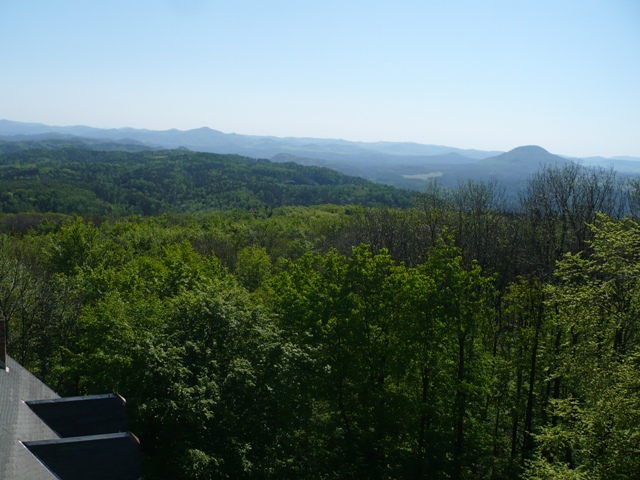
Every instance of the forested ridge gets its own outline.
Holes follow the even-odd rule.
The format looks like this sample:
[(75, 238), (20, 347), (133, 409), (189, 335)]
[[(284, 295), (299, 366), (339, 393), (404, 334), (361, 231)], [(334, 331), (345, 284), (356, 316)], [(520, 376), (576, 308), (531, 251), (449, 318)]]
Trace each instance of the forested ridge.
[[(468, 182), (451, 191), (434, 182), (411, 200), (390, 190), (373, 203), (354, 201), (376, 191), (370, 184), (337, 180), (344, 204), (312, 205), (289, 193), (290, 203), (259, 203), (260, 193), (228, 200), (208, 200), (209, 184), (223, 185), (245, 175), (249, 186), (264, 168), (278, 187), (320, 186), (329, 173), (224, 156), (179, 152), (84, 152), (74, 161), (74, 150), (32, 151), (0, 156), (2, 183), (38, 176), (38, 183), (4, 183), (0, 246), (0, 312), (8, 321), (10, 354), (63, 396), (117, 391), (127, 398), (131, 428), (142, 441), (145, 478), (213, 479), (218, 478), (634, 479), (640, 470), (640, 236), (638, 184), (620, 182), (613, 171), (588, 169), (575, 164), (543, 168), (530, 178), (516, 205), (507, 204), (499, 183)], [(157, 210), (146, 211), (119, 189), (111, 211), (37, 208), (15, 185), (36, 195), (52, 179), (66, 179), (65, 194), (102, 175), (109, 185), (126, 185), (138, 168), (150, 184), (137, 191), (158, 202)], [(219, 174), (203, 164), (217, 161), (234, 174)], [(9, 191), (28, 207), (5, 207)]]
[[(185, 150), (104, 151), (87, 148), (70, 147), (66, 142), (61, 142), (62, 148), (34, 148), (29, 142), (13, 146), (14, 151), (0, 155), (0, 207), (2, 213), (16, 213), (25, 211), (108, 216), (133, 214), (156, 215), (167, 212), (192, 212), (238, 208), (249, 209), (272, 208), (287, 205), (347, 204), (409, 206), (411, 195), (407, 192), (342, 174), (328, 168), (304, 166), (293, 163), (278, 163), (239, 156), (192, 152)], [(54, 147), (60, 143), (45, 142), (47, 146)]]

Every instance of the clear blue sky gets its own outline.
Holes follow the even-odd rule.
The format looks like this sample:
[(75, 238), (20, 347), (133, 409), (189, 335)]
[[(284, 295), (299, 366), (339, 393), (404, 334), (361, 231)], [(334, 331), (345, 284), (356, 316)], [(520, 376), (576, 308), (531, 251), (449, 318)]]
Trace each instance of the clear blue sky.
[(599, 155), (640, 155), (640, 0), (538, 0), (534, 1), (380, 0), (0, 0), (0, 119), (51, 124), (162, 129), (188, 129), (206, 126), (226, 132), (262, 135), (337, 138), (360, 141), (411, 141), (467, 148), (506, 150), (522, 145), (537, 144), (553, 152), (580, 157)]

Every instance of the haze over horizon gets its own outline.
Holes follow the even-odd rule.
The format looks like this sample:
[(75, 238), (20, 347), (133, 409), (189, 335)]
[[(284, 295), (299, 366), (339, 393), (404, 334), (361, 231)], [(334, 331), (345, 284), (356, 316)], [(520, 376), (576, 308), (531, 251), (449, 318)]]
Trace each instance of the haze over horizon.
[(12, 2), (0, 0), (0, 61), (8, 75), (0, 76), (0, 119), (61, 126), (84, 125), (100, 128), (191, 129), (205, 126), (222, 132), (283, 137), (341, 138), (352, 141), (412, 142), (472, 149), (507, 151), (521, 145), (539, 145), (552, 152), (576, 157), (640, 155), (640, 88), (640, 3), (632, 0), (541, 2), (488, 1), (358, 2), (277, 0), (271, 3), (248, 0), (219, 5), (202, 0), (82, 2), (77, 0)]

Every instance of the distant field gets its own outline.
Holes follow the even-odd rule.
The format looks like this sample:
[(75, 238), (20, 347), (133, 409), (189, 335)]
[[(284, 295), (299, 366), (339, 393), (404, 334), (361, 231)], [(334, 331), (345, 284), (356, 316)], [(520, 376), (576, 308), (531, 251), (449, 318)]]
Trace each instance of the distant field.
[(443, 172), (439, 171), (427, 173), (419, 174), (411, 174), (413, 175), (403, 174), (402, 176), (403, 178), (412, 179), (425, 180), (425, 181), (431, 178), (438, 178), (443, 176)]

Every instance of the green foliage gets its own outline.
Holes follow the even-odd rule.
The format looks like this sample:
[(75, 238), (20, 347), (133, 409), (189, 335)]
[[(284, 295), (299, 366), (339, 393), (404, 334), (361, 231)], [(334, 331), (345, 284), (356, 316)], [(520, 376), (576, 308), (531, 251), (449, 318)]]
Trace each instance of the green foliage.
[(0, 212), (15, 213), (32, 211), (115, 216), (130, 214), (155, 215), (165, 212), (189, 212), (238, 208), (249, 209), (273, 208), (286, 205), (348, 204), (409, 206), (411, 196), (408, 192), (350, 177), (326, 168), (301, 166), (293, 163), (273, 163), (239, 156), (189, 152), (180, 150), (128, 152), (124, 151), (99, 151), (61, 148), (57, 149), (30, 150), (0, 155)]
[[(9, 353), (65, 396), (116, 391), (126, 397), (132, 429), (142, 440), (147, 478), (412, 478), (447, 479), (568, 478), (625, 479), (637, 477), (640, 415), (638, 329), (640, 261), (640, 231), (636, 219), (614, 220), (574, 204), (572, 219), (535, 210), (518, 213), (499, 210), (500, 195), (494, 184), (466, 184), (460, 192), (447, 191), (434, 182), (412, 209), (323, 205), (256, 208), (105, 220), (99, 216), (82, 217), (36, 213), (8, 214), (0, 216), (0, 313), (9, 320)], [(294, 182), (313, 181), (321, 188), (325, 173), (230, 157), (173, 152), (116, 153), (72, 152), (54, 168), (55, 153), (32, 150), (12, 171), (17, 180), (55, 174), (71, 180), (82, 170), (102, 172), (106, 194), (117, 196), (130, 187), (149, 203), (188, 198), (193, 182), (204, 180), (194, 195), (205, 194), (212, 174), (223, 184), (248, 176), (232, 188), (244, 207), (252, 206), (251, 170), (279, 179), (282, 188), (307, 188)], [(116, 158), (121, 179), (124, 190), (109, 187)], [(581, 211), (596, 225), (579, 225)], [(544, 258), (544, 252), (553, 252), (561, 261)]]
[[(292, 341), (302, 342), (315, 359), (314, 381), (311, 400), (316, 417), (312, 426), (323, 420), (330, 436), (313, 438), (314, 451), (304, 453), (316, 465), (329, 464), (337, 476), (376, 478), (456, 474), (467, 478), (473, 453), (483, 455), (483, 426), (469, 421), (471, 413), (482, 405), (487, 393), (482, 367), (479, 327), (490, 313), (485, 300), (490, 288), (477, 269), (465, 270), (455, 249), (441, 243), (424, 266), (412, 270), (395, 263), (385, 250), (374, 256), (366, 245), (354, 248), (349, 259), (333, 251), (325, 255), (307, 255), (274, 278), (272, 285), (274, 306), (281, 319), (281, 327)], [(307, 431), (306, 436), (318, 435), (316, 431)], [(460, 345), (468, 350), (461, 354)]]
[(287, 421), (290, 411), (282, 397), (296, 398), (298, 389), (294, 371), (303, 360), (295, 348), (283, 342), (267, 312), (254, 303), (214, 257), (205, 257), (195, 252), (189, 243), (173, 238), (157, 226), (137, 224), (105, 224), (99, 229), (78, 219), (47, 236), (45, 264), (53, 273), (59, 293), (63, 290), (81, 307), (56, 332), (57, 353), (47, 358), (57, 366), (44, 377), (60, 394), (73, 395), (116, 391), (127, 397), (133, 428), (142, 440), (148, 460), (145, 470), (150, 478), (185, 478), (185, 471), (194, 478), (240, 478), (270, 469), (279, 470), (278, 461), (289, 448)]
[(640, 262), (640, 228), (634, 220), (615, 222), (601, 215), (594, 228), (593, 252), (588, 259), (580, 255), (568, 255), (558, 264), (559, 285), (549, 288), (550, 298), (557, 312), (557, 322), (563, 334), (564, 342), (561, 347), (557, 375), (561, 376), (565, 386), (563, 395), (550, 404), (551, 423), (546, 425), (536, 437), (540, 453), (529, 467), (531, 478), (547, 470), (560, 468), (576, 474), (583, 473), (586, 478), (609, 479), (634, 479), (640, 469), (640, 393), (639, 343), (640, 333), (638, 329)]
[(246, 247), (238, 252), (238, 258), (235, 275), (241, 284), (250, 291), (254, 291), (259, 287), (264, 284), (266, 280), (270, 277), (272, 269), (271, 260), (265, 248)]

